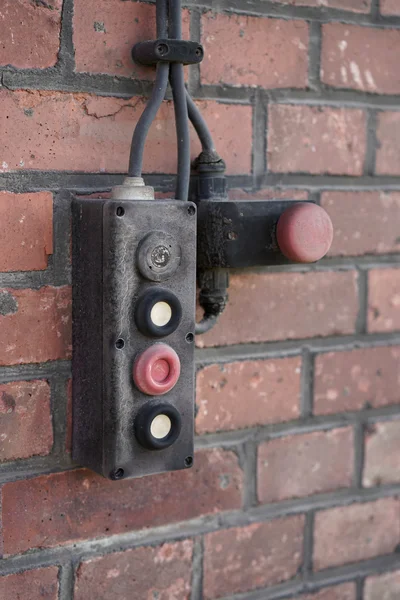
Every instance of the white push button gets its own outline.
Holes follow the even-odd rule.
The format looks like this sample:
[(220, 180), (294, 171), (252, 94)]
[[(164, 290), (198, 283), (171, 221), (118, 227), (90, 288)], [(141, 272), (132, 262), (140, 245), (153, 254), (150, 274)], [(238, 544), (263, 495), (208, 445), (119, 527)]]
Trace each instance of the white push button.
[(157, 439), (162, 439), (166, 437), (170, 433), (172, 425), (170, 418), (164, 414), (158, 414), (153, 420), (151, 424), (150, 430), (153, 437)]
[(171, 319), (172, 315), (172, 310), (170, 305), (166, 302), (161, 301), (156, 303), (155, 303), (151, 310), (150, 317), (153, 324), (159, 327), (162, 327), (168, 324)]

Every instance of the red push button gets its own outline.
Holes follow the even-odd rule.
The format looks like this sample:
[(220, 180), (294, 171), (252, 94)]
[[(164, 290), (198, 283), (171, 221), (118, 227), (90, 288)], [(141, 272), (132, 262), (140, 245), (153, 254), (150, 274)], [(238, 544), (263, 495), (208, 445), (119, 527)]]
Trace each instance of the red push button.
[(139, 355), (134, 364), (133, 371), (133, 378), (135, 383), (139, 390), (148, 395), (161, 395), (170, 391), (176, 384), (180, 375), (180, 360), (176, 352), (170, 346), (160, 343), (152, 346)]
[(319, 260), (325, 256), (331, 245), (333, 238), (333, 228), (331, 220), (329, 216), (324, 209), (317, 205), (312, 203), (299, 203), (287, 209), (281, 216), (277, 225), (277, 242), (282, 253), (290, 260), (301, 263), (311, 263)]

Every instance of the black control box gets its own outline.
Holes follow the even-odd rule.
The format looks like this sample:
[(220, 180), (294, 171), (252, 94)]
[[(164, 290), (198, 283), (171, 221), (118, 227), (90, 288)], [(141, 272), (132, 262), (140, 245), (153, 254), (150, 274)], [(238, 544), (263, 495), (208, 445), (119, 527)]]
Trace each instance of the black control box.
[(74, 199), (72, 208), (73, 252), (73, 460), (111, 479), (120, 479), (191, 467), (193, 462), (194, 398), (194, 351), (196, 272), (196, 206), (192, 203), (173, 200)]

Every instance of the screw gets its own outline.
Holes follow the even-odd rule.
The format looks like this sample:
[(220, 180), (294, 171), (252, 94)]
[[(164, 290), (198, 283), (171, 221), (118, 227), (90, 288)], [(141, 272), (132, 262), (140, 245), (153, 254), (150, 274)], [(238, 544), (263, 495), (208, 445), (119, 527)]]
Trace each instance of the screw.
[(117, 216), (122, 217), (125, 213), (125, 211), (123, 207), (118, 207), (116, 211)]
[(193, 216), (195, 214), (196, 210), (194, 206), (189, 206), (187, 210), (188, 214), (191, 216)]
[(112, 479), (116, 480), (121, 479), (124, 477), (124, 470), (121, 468), (117, 468), (111, 475)]
[(203, 48), (200, 46), (196, 49), (195, 53), (197, 57), (202, 57), (203, 55)]
[(184, 461), (186, 467), (189, 468), (193, 465), (193, 457), (191, 456), (187, 456)]
[(164, 56), (168, 53), (169, 49), (168, 45), (164, 43), (162, 43), (158, 45), (156, 49), (158, 54), (161, 56)]
[(236, 232), (230, 231), (229, 233), (228, 231), (227, 238), (232, 241), (237, 239), (238, 238), (238, 234)]
[(188, 343), (192, 343), (194, 340), (194, 334), (192, 333), (188, 333), (185, 338)]

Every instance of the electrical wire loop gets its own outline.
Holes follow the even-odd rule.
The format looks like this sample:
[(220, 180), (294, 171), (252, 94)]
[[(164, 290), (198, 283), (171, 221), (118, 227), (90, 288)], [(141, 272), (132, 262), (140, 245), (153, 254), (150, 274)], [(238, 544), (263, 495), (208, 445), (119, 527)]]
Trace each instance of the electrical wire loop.
[(145, 142), (151, 126), (165, 97), (169, 80), (171, 86), (174, 104), (178, 150), (178, 160), (176, 190), (176, 198), (182, 200), (188, 200), (190, 173), (190, 139), (188, 122), (189, 118), (202, 144), (203, 151), (214, 152), (215, 148), (210, 131), (198, 108), (193, 101), (185, 87), (183, 69), (184, 64), (199, 64), (204, 56), (204, 51), (202, 46), (196, 42), (182, 40), (182, 11), (181, 0), (156, 0), (156, 13), (157, 39), (136, 44), (131, 52), (134, 60), (142, 64), (157, 65), (156, 76), (152, 93), (135, 129), (132, 140), (129, 163), (129, 177), (141, 177), (142, 173)]
[[(217, 153), (210, 131), (203, 117), (185, 87), (183, 65), (200, 63), (204, 56), (204, 49), (199, 43), (182, 40), (182, 7), (181, 0), (156, 0), (156, 19), (157, 39), (136, 44), (132, 51), (133, 59), (140, 64), (149, 65), (156, 65), (156, 76), (152, 93), (133, 133), (129, 163), (129, 177), (141, 177), (145, 144), (149, 130), (165, 97), (169, 80), (171, 86), (174, 106), (178, 154), (178, 161), (175, 198), (185, 201), (188, 199), (191, 167), (190, 160), (190, 143), (189, 118), (202, 144), (202, 152), (196, 161), (194, 167), (203, 183), (201, 187), (209, 192), (219, 189), (222, 197), (226, 197), (224, 176), (225, 164)], [(229, 280), (228, 272), (223, 269), (215, 269), (207, 272), (199, 273), (200, 295), (200, 303), (204, 310), (204, 316), (200, 323), (196, 323), (196, 333), (204, 333), (213, 327), (226, 305)], [(209, 179), (216, 178), (211, 187)]]

